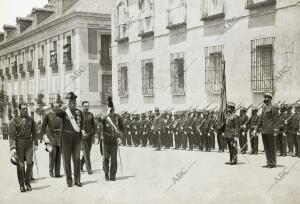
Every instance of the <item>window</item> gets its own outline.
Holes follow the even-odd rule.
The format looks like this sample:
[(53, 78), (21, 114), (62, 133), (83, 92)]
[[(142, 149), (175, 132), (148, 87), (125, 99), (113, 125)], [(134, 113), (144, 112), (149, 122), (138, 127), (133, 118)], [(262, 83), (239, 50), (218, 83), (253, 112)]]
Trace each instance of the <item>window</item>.
[(56, 99), (56, 95), (58, 94), (55, 93), (49, 93), (49, 103), (52, 104), (50, 103), (55, 103)]
[(33, 49), (30, 49), (29, 57), (29, 61), (33, 61), (34, 58)]
[(184, 53), (177, 53), (175, 54), (171, 54), (171, 94), (176, 95), (180, 95), (185, 94), (185, 87), (184, 68)]
[[(72, 48), (71, 43), (71, 36), (67, 36), (65, 41), (65, 45), (63, 46), (64, 52), (63, 57), (64, 55), (63, 63), (67, 66), (73, 65), (72, 64), (72, 54), (71, 50), (72, 50), (71, 46)], [(57, 62), (54, 63), (57, 64)]]
[(25, 59), (25, 54), (26, 53), (22, 52), (21, 57), (21, 63), (24, 63)]
[(40, 58), (44, 58), (44, 55), (45, 49), (44, 45), (41, 45), (40, 48)]
[(127, 2), (124, 0), (123, 0), (118, 4), (117, 9), (117, 18), (116, 35), (116, 40), (118, 41), (123, 40), (127, 40), (128, 38), (128, 32), (129, 26), (127, 25), (128, 19), (128, 15)]
[(110, 75), (102, 75), (102, 95), (101, 93), (102, 99), (102, 103), (105, 104), (106, 104), (106, 100), (108, 96), (111, 96), (112, 92), (112, 76)]
[(276, 38), (272, 37), (270, 38), (266, 38), (254, 40), (251, 41), (251, 82), (252, 92), (267, 92), (265, 91), (273, 92), (274, 90), (274, 45), (275, 39)]
[(186, 25), (186, 7), (185, 0), (169, 0), (169, 8), (167, 11), (167, 29), (174, 28), (178, 27), (176, 26)]
[(119, 96), (128, 96), (128, 81), (127, 64), (119, 64), (118, 67), (118, 90)]
[(154, 34), (153, 29), (154, 31), (154, 25), (153, 23), (154, 19), (153, 4), (153, 0), (140, 0), (139, 8), (140, 10), (139, 29), (139, 34), (140, 36), (144, 36), (148, 34)]
[(223, 17), (224, 17), (224, 0), (202, 0), (202, 19), (200, 20), (207, 20), (212, 18)]
[(276, 4), (276, 0), (247, 0), (246, 3), (246, 9), (249, 9), (259, 7), (268, 5), (272, 5)]
[(154, 94), (153, 89), (153, 60), (151, 59), (147, 60), (142, 60), (142, 94), (145, 96), (152, 96)]
[(224, 57), (223, 54), (223, 46), (213, 46), (211, 47), (206, 47), (205, 50), (205, 82), (206, 92), (209, 94), (220, 94), (222, 82), (221, 77), (221, 69), (222, 63), (221, 63)]

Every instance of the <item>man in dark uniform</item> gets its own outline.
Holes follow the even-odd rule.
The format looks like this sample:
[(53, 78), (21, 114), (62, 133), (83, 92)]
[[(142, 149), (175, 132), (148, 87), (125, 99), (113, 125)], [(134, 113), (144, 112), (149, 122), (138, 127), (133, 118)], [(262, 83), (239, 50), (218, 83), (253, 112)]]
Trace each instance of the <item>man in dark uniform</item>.
[(247, 146), (248, 140), (247, 140), (246, 123), (247, 123), (249, 119), (247, 115), (246, 116), (247, 111), (245, 107), (241, 107), (240, 110), (240, 115), (238, 116), (239, 128), (238, 135), (239, 133), (239, 143), (241, 151), (242, 154), (246, 154), (246, 152), (248, 149), (248, 144)]
[(225, 124), (224, 137), (225, 137), (227, 142), (230, 155), (230, 161), (225, 163), (226, 164), (234, 165), (237, 164), (237, 153), (238, 155), (237, 146), (238, 129), (239, 129), (237, 114), (236, 116), (234, 112), (235, 108), (235, 104), (231, 102), (228, 102), (227, 107), (226, 121)]
[(259, 120), (257, 128), (253, 131), (253, 134), (256, 134), (257, 130), (260, 130), (262, 137), (264, 148), (267, 160), (267, 165), (263, 166), (264, 167), (272, 168), (276, 167), (276, 152), (274, 135), (274, 131), (275, 125), (278, 119), (278, 113), (275, 109), (273, 105), (271, 104), (272, 98), (272, 94), (268, 92), (264, 94), (264, 104), (262, 111), (262, 115)]
[(298, 104), (295, 104), (295, 113), (288, 118), (285, 122), (285, 132), (291, 136), (292, 141), (291, 141), (295, 146), (296, 151), (294, 156), (296, 156), (300, 158), (300, 104), (296, 103)]
[(155, 143), (156, 147), (155, 145), (157, 151), (160, 151), (161, 149), (161, 137), (160, 139), (161, 135), (162, 121), (159, 111), (159, 110), (156, 106), (155, 111), (155, 116), (153, 120), (151, 129), (153, 132), (154, 139)]
[[(56, 116), (56, 112), (59, 108), (59, 104), (55, 103), (54, 103), (52, 104), (51, 105), (51, 112), (48, 113), (44, 118), (40, 134), (45, 136), (44, 137), (45, 143), (47, 145), (51, 145), (52, 149), (53, 150), (49, 152), (49, 173), (50, 177), (61, 177), (60, 173), (61, 161), (61, 120), (60, 118)], [(54, 174), (53, 172), (54, 169)]]
[(257, 106), (253, 106), (251, 116), (247, 125), (247, 130), (249, 129), (250, 140), (251, 146), (251, 154), (255, 154), (255, 156), (258, 152), (258, 133), (257, 133), (254, 135), (252, 134), (255, 129), (257, 126), (259, 119), (258, 112), (258, 108)]
[(69, 92), (66, 97), (67, 101), (67, 107), (60, 109), (55, 114), (62, 119), (62, 131), (61, 142), (63, 159), (65, 172), (66, 176), (67, 186), (72, 188), (73, 184), (71, 165), (71, 156), (73, 160), (74, 176), (74, 184), (79, 187), (83, 186), (80, 181), (80, 154), (82, 135), (85, 135), (84, 126), (83, 114), (80, 110), (76, 108), (76, 100), (77, 96), (73, 92)]
[(83, 166), (85, 163), (88, 174), (91, 175), (92, 173), (90, 157), (91, 147), (92, 149), (93, 138), (95, 137), (96, 131), (96, 126), (94, 116), (91, 112), (87, 111), (89, 110), (89, 105), (88, 101), (84, 101), (83, 103), (82, 101), (83, 113), (84, 126), (83, 130), (84, 130), (86, 134), (83, 136), (81, 145), (82, 149), (83, 155), (81, 159), (81, 170), (83, 170)]
[(279, 149), (280, 155), (281, 156), (287, 156), (287, 135), (285, 131), (284, 132), (285, 122), (288, 118), (289, 117), (286, 111), (287, 109), (287, 105), (283, 104), (282, 104), (280, 108), (280, 114), (278, 118), (278, 122), (276, 124), (274, 133), (277, 138), (277, 148)]
[(102, 119), (103, 131), (103, 137), (101, 142), (100, 145), (102, 145), (103, 164), (103, 168), (105, 175), (105, 177), (106, 181), (110, 181), (108, 180), (114, 181), (116, 180), (117, 166), (117, 157), (118, 145), (120, 145), (122, 140), (120, 139), (123, 137), (124, 131), (124, 126), (123, 122), (121, 118), (118, 114), (114, 113), (114, 108), (113, 104), (112, 99), (111, 97), (108, 97), (108, 111), (107, 116), (106, 116)]
[[(28, 108), (26, 103), (19, 104), (20, 116), (16, 116), (15, 118), (10, 121), (9, 128), (9, 133), (10, 149), (13, 155), (18, 155), (19, 159), (19, 165), (17, 165), (17, 174), (21, 192), (30, 191), (32, 190), (30, 183), (31, 179), (33, 164), (33, 151), (37, 151), (38, 143), (36, 135), (36, 125), (33, 119), (28, 114)], [(27, 168), (25, 172), (25, 160)], [(33, 142), (35, 146), (33, 150), (33, 148)], [(25, 188), (26, 185), (26, 190)]]

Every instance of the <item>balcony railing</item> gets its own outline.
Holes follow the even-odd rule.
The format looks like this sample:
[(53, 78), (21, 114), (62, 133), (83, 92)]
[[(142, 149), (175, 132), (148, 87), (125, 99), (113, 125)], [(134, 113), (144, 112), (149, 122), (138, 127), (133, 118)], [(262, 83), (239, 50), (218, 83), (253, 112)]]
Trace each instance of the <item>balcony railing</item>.
[(24, 76), (25, 78), (25, 70), (22, 62), (20, 65), (19, 63), (19, 72), (23, 78)]
[(247, 0), (246, 3), (246, 9), (250, 9), (260, 7), (269, 5), (273, 5), (276, 4), (276, 0)]
[(167, 10), (167, 29), (172, 29), (184, 26), (186, 26), (186, 5), (183, 3), (177, 7), (173, 8)]
[(112, 62), (111, 61), (112, 57), (111, 48), (110, 48), (106, 50), (99, 50), (100, 58), (100, 64), (106, 64), (111, 65)]
[(117, 26), (116, 26), (115, 30), (116, 28), (116, 42), (122, 42), (127, 41), (129, 40), (128, 35), (128, 26), (125, 22), (125, 24), (121, 24)]
[(43, 75), (44, 75), (46, 70), (45, 69), (44, 62), (44, 58), (39, 58), (38, 61), (38, 69), (40, 70), (40, 74)]
[(203, 11), (201, 20), (204, 21), (213, 19), (218, 18), (223, 18), (225, 16), (224, 11), (224, 0), (213, 0), (215, 1), (209, 0), (204, 0), (203, 3)]
[(139, 35), (140, 37), (144, 37), (153, 36), (154, 34), (154, 17), (152, 16), (148, 16), (150, 17), (147, 17), (140, 19), (139, 24)]

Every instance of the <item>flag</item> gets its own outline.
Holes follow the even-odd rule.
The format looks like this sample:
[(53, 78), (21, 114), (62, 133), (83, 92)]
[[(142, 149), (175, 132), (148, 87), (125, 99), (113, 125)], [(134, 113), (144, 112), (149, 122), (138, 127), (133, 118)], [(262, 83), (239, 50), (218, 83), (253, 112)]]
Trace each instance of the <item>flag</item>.
[(225, 123), (225, 112), (227, 104), (226, 89), (226, 79), (225, 66), (225, 62), (223, 59), (221, 62), (221, 96), (221, 101), (219, 115), (220, 113), (220, 124), (223, 128), (223, 126)]

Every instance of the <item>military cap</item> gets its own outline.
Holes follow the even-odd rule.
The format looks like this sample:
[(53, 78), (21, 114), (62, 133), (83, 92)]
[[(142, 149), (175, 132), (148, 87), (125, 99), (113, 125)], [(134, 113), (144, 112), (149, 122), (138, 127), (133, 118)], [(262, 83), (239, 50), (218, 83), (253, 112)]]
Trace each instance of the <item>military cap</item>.
[(234, 107), (235, 109), (236, 104), (232, 102), (228, 102), (227, 105), (229, 107)]
[(252, 110), (254, 111), (258, 111), (258, 106), (254, 106), (256, 105), (252, 106)]
[(272, 98), (273, 96), (271, 92), (266, 92), (265, 91), (264, 96), (268, 96), (268, 97)]
[(66, 99), (76, 99), (77, 97), (74, 92), (69, 92), (66, 97)]
[(241, 106), (240, 110), (242, 111), (246, 111), (246, 107), (242, 106)]

